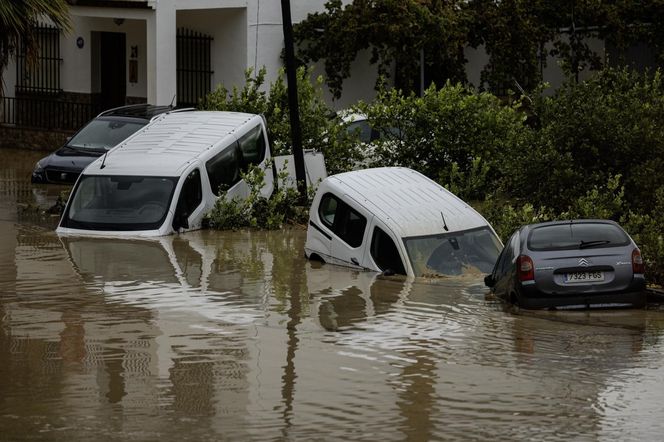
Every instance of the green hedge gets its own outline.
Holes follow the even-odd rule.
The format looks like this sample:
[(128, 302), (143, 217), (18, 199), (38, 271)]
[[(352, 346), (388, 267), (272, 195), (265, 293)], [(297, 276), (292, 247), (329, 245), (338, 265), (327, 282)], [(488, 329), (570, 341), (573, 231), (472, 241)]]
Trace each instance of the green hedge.
[[(522, 224), (554, 219), (605, 218), (619, 221), (640, 246), (647, 264), (647, 279), (654, 284), (664, 284), (664, 88), (660, 72), (640, 74), (626, 70), (605, 70), (586, 82), (566, 84), (549, 96), (542, 93), (532, 99), (525, 97), (505, 103), (489, 93), (478, 93), (463, 86), (449, 83), (440, 88), (432, 86), (421, 97), (403, 94), (396, 90), (382, 90), (371, 103), (360, 103), (352, 110), (364, 113), (384, 137), (369, 146), (362, 146), (352, 135), (348, 135), (340, 121), (329, 117), (331, 112), (322, 99), (322, 80), (309, 81), (310, 74), (302, 68), (297, 75), (305, 147), (324, 151), (329, 174), (351, 169), (360, 161), (377, 166), (399, 165), (416, 169), (442, 184), (462, 198), (471, 201), (489, 220), (504, 239)], [(286, 93), (282, 74), (267, 92), (263, 91), (264, 71), (254, 77), (247, 73), (247, 85), (241, 90), (228, 91), (222, 87), (203, 100), (202, 108), (251, 111), (266, 114), (272, 144), (278, 152), (289, 152), (290, 146)], [(269, 210), (279, 210), (275, 202)]]

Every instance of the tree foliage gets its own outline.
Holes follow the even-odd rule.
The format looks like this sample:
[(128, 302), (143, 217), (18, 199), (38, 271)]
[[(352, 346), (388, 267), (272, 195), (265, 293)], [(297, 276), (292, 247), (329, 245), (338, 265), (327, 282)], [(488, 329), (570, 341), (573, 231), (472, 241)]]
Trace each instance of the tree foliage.
[(597, 70), (603, 67), (604, 54), (595, 52), (589, 43), (598, 38), (616, 49), (616, 56), (608, 61), (614, 66), (626, 63), (625, 48), (643, 42), (652, 49), (659, 63), (664, 62), (664, 0), (613, 1), (583, 0), (355, 0), (344, 7), (340, 0), (327, 2), (325, 11), (309, 15), (304, 21), (295, 27), (295, 36), (299, 46), (298, 56), (305, 62), (324, 60), (327, 84), (335, 96), (340, 96), (344, 79), (349, 77), (352, 63), (362, 51), (370, 51), (370, 62), (377, 64), (380, 76), (393, 77), (396, 87), (407, 91), (419, 91), (420, 55), (424, 53), (425, 69), (425, 83), (443, 85), (448, 80), (466, 82), (464, 48), (482, 46), (490, 58), (482, 72), (480, 87), (504, 94), (506, 88), (515, 89), (515, 80), (528, 91), (534, 89), (542, 81), (542, 72), (549, 56), (555, 56), (568, 77), (576, 80), (580, 71), (590, 69)]
[[(15, 54), (19, 40), (22, 39), (26, 49), (26, 56), (31, 63), (35, 61), (39, 45), (34, 29), (38, 25), (40, 20), (49, 19), (55, 26), (68, 31), (70, 27), (68, 11), (68, 6), (65, 0), (0, 0), (0, 78), (8, 64), (10, 57)], [(3, 85), (0, 81), (0, 94), (3, 89)]]
[(298, 55), (304, 62), (324, 60), (328, 86), (336, 98), (340, 96), (344, 79), (349, 77), (352, 63), (360, 51), (369, 51), (371, 64), (377, 64), (379, 74), (384, 77), (394, 77), (395, 83), (405, 90), (416, 90), (420, 69), (420, 54), (424, 53), (427, 70), (434, 80), (442, 80), (441, 85), (447, 79), (458, 81), (465, 79), (464, 68), (465, 59), (463, 53), (467, 31), (464, 16), (458, 12), (463, 1), (455, 0), (356, 0), (343, 8), (341, 0), (331, 0), (325, 4), (326, 11), (312, 14), (294, 28), (295, 37), (299, 44)]

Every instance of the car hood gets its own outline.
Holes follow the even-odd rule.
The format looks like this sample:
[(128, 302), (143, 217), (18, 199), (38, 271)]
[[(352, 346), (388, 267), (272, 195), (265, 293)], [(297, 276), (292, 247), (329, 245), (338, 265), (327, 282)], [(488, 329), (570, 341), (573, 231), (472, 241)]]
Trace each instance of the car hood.
[(79, 153), (66, 148), (62, 148), (48, 156), (40, 161), (43, 167), (69, 169), (80, 171), (103, 154), (103, 152)]

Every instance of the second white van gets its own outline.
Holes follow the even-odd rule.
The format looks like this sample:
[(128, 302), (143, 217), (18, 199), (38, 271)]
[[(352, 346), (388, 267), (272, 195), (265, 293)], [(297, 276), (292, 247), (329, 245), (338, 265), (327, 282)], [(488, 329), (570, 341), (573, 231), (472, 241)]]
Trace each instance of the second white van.
[(312, 203), (304, 253), (308, 258), (353, 268), (417, 277), (422, 276), (450, 276), (490, 273), (503, 246), (494, 230), (484, 217), (462, 200), (432, 180), (414, 170), (398, 167), (359, 170), (330, 176), (321, 183)]

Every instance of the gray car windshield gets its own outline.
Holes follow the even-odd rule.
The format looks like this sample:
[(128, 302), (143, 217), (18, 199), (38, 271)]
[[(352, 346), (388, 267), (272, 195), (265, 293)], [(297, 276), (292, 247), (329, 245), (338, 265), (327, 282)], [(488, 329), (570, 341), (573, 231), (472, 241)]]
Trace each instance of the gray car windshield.
[(491, 272), (502, 247), (498, 239), (490, 228), (481, 228), (471, 230), (427, 236), (404, 238), (404, 242), (414, 271), (415, 276), (457, 275), (487, 273)]
[(533, 229), (528, 238), (528, 249), (536, 251), (567, 250), (624, 246), (629, 244), (629, 239), (622, 229), (615, 225), (606, 223), (596, 223), (569, 223), (544, 226)]
[(135, 121), (123, 121), (103, 119), (95, 119), (79, 131), (67, 144), (68, 147), (84, 150), (88, 149), (90, 150), (105, 151), (117, 145), (144, 126), (146, 123)]
[(108, 176), (82, 176), (73, 193), (72, 199), (62, 223), (63, 227), (92, 230), (150, 230), (157, 229), (164, 223), (177, 181), (175, 177)]

